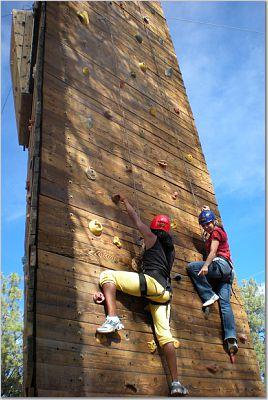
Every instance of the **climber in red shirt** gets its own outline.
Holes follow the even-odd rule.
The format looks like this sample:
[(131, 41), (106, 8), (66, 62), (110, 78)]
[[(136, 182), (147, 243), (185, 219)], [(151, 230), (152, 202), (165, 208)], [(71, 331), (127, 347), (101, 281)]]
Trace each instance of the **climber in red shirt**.
[(206, 247), (207, 257), (206, 261), (200, 262), (193, 262), (187, 265), (187, 271), (192, 280), (197, 291), (203, 303), (203, 307), (205, 308), (211, 305), (215, 302), (219, 300), (220, 306), (224, 338), (224, 343), (229, 353), (234, 355), (238, 350), (234, 317), (230, 302), (231, 291), (231, 287), (234, 277), (233, 264), (231, 258), (227, 235), (223, 227), (219, 226), (216, 220), (215, 214), (206, 206), (204, 206), (199, 216), (199, 223), (202, 227), (204, 231), (205, 249)]

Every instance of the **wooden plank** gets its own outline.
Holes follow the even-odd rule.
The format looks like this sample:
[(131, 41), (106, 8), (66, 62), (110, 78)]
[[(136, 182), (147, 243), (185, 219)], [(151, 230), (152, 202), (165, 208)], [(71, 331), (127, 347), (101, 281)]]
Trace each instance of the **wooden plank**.
[[(100, 119), (103, 125), (109, 127), (109, 120), (103, 116), (105, 109), (103, 105), (106, 101), (106, 110), (111, 106), (112, 111), (115, 115), (113, 117), (114, 126), (121, 130), (123, 135), (125, 128), (132, 137), (135, 130), (134, 123), (131, 121), (122, 121), (123, 116), (119, 107), (112, 106), (111, 101), (104, 98), (97, 101), (93, 100), (93, 93), (92, 96), (93, 102), (89, 103), (91, 109), (86, 109), (84, 105), (79, 100), (76, 95), (73, 99), (72, 103), (66, 99), (66, 105), (64, 119), (69, 122), (69, 125), (75, 125), (75, 127), (85, 131), (85, 129), (88, 134), (89, 130), (85, 122), (90, 114), (94, 122), (91, 132), (94, 132), (96, 122)], [(186, 145), (188, 148), (188, 152), (186, 152), (178, 148), (179, 143), (177, 138), (176, 146), (176, 150), (169, 146), (168, 154), (174, 156), (179, 161), (184, 160), (181, 164), (181, 169), (185, 174), (185, 162), (190, 171), (193, 168), (198, 173), (200, 169), (203, 172), (199, 174), (201, 180), (203, 180), (210, 184), (210, 179), (208, 182), (208, 172), (206, 164), (203, 157), (190, 146), (196, 146), (196, 142), (192, 142), (186, 139)], [(49, 81), (53, 87), (48, 87), (45, 93), (49, 96), (45, 105), (57, 114), (58, 114), (57, 104), (62, 101), (62, 97), (60, 98), (59, 93), (55, 93), (55, 89), (58, 88), (62, 91), (65, 91), (65, 87), (58, 82), (48, 76)], [(193, 159), (190, 164), (186, 157), (190, 149)], [(146, 140), (139, 135), (140, 146)], [(151, 140), (147, 145), (155, 146), (154, 145)], [(161, 141), (162, 149), (163, 138), (160, 137)], [(161, 148), (158, 158), (161, 157)], [(174, 158), (174, 157), (171, 157), (171, 164)], [(131, 142), (129, 146), (134, 147)], [(156, 143), (155, 147), (160, 148)], [(203, 176), (206, 172), (205, 179)], [(58, 116), (62, 116), (60, 112)], [(185, 140), (183, 136), (181, 140)], [(116, 101), (115, 96), (113, 101)], [(71, 92), (70, 88), (67, 89)]]
[[(169, 133), (175, 132), (177, 136), (178, 127), (186, 128), (188, 136), (192, 136), (197, 144), (199, 142), (193, 125), (187, 121), (186, 113), (175, 113), (174, 108), (177, 104), (180, 108), (180, 103), (172, 99), (168, 100), (170, 96), (163, 95), (164, 92), (161, 92), (162, 99), (159, 100), (159, 90), (155, 83), (155, 78), (147, 74), (145, 80), (143, 76), (141, 80), (135, 79), (139, 84), (138, 90), (131, 85), (124, 77), (117, 77), (118, 85), (113, 85), (112, 83), (101, 85), (108, 73), (104, 69), (101, 74), (98, 66), (89, 65), (88, 61), (78, 53), (74, 51), (67, 46), (62, 45), (62, 52), (64, 47), (64, 56), (56, 66), (50, 61), (54, 59), (56, 49), (54, 40), (50, 47), (47, 47), (47, 57), (48, 71), (58, 77), (67, 82), (71, 86), (75, 87), (86, 94), (89, 94), (102, 86), (103, 93), (105, 93), (118, 103), (119, 87), (119, 80), (124, 80), (124, 88), (120, 91), (123, 101), (124, 108), (132, 110), (135, 105), (136, 113), (145, 119)], [(85, 78), (82, 73), (82, 66), (85, 65), (90, 69), (90, 78)], [(157, 109), (157, 117), (152, 117), (149, 112), (151, 106)], [(96, 94), (91, 96), (94, 99), (100, 97)], [(109, 86), (113, 86), (114, 90), (109, 92)], [(144, 90), (140, 85), (144, 84)], [(91, 84), (93, 89), (89, 88)], [(114, 79), (114, 75), (110, 78)]]
[[(62, 198), (54, 197), (59, 200), (66, 201), (68, 197), (70, 203), (90, 211), (89, 206), (85, 208), (74, 202), (76, 198), (79, 203), (83, 202), (82, 196), (78, 198), (74, 197), (77, 190), (83, 189), (85, 197), (93, 199), (91, 211), (97, 214), (101, 214), (95, 207), (101, 208), (102, 213), (105, 208), (105, 215), (109, 217), (109, 209), (112, 204), (111, 196), (115, 193), (124, 192), (129, 198), (133, 198), (133, 205), (144, 219), (149, 222), (157, 214), (161, 213), (160, 210), (177, 220), (178, 227), (175, 230), (191, 237), (196, 237), (200, 240), (201, 229), (198, 223), (197, 214), (194, 209), (190, 209), (190, 205), (186, 206), (184, 201), (180, 198), (180, 203), (170, 200), (169, 196), (162, 191), (161, 187), (154, 192), (154, 186), (144, 185), (137, 175), (131, 176), (138, 170), (132, 166), (132, 173), (128, 173), (126, 169), (126, 165), (121, 158), (110, 155), (91, 146), (91, 150), (84, 153), (67, 146), (68, 156), (65, 160), (63, 155), (60, 150), (61, 145), (55, 141), (53, 145), (54, 150), (47, 151), (43, 147), (42, 156), (42, 178), (61, 185), (61, 197)], [(95, 181), (88, 179), (86, 175), (86, 171), (89, 167), (93, 168), (96, 173), (97, 177)], [(59, 151), (58, 156), (54, 155), (55, 151)], [(147, 207), (144, 199), (148, 200)], [(142, 177), (146, 174), (143, 170)], [(99, 152), (99, 159), (96, 157)], [(156, 179), (153, 175), (151, 179)], [(55, 189), (59, 192), (60, 188)]]
[[(162, 142), (157, 139), (158, 143), (154, 144), (153, 141), (154, 135), (148, 132), (150, 142), (145, 138), (146, 130), (141, 131), (131, 120), (124, 119), (117, 113), (113, 116), (113, 120), (107, 120), (104, 115), (105, 108), (95, 101), (82, 104), (73, 97), (78, 95), (68, 88), (68, 90), (73, 99), (72, 105), (70, 105), (67, 99), (64, 105), (66, 110), (64, 115), (58, 107), (63, 98), (57, 100), (57, 95), (53, 94), (58, 89), (63, 87), (56, 85), (46, 92), (48, 97), (45, 103), (45, 108), (53, 113), (53, 123), (55, 118), (55, 123), (60, 118), (63, 124), (71, 131), (78, 130), (77, 135), (80, 131), (84, 132), (89, 140), (92, 141), (95, 133), (101, 130), (99, 138), (104, 134), (111, 132), (111, 138), (121, 135), (121, 144), (127, 147), (126, 140), (130, 141), (129, 146), (131, 146), (131, 153), (140, 154), (142, 146), (136, 143), (144, 143), (145, 150), (141, 154), (149, 160), (149, 155), (154, 151), (159, 153), (157, 160), (162, 156), (167, 157), (167, 155), (161, 148)], [(167, 173), (171, 167), (171, 172), (173, 165), (180, 168), (181, 174), (187, 179), (191, 179), (194, 185), (198, 186), (197, 191), (200, 187), (200, 192), (209, 191), (211, 192), (212, 188), (207, 176), (203, 177), (203, 172), (206, 168), (204, 163), (194, 158), (190, 164), (187, 160), (187, 153), (181, 150), (179, 152), (175, 146), (168, 146), (169, 153), (168, 156), (170, 160), (170, 165), (168, 164)], [(90, 132), (87, 126), (87, 122), (90, 115), (93, 120), (93, 126)], [(54, 126), (51, 120), (49, 126)], [(104, 140), (99, 139), (100, 145)], [(136, 134), (139, 133), (139, 142)], [(179, 146), (178, 140), (176, 145)], [(122, 143), (122, 135), (124, 140)], [(134, 148), (137, 144), (137, 149)], [(130, 144), (134, 141), (133, 145)]]
[[(129, 387), (135, 387), (135, 393), (139, 395), (151, 395), (156, 392), (159, 396), (168, 395), (168, 389), (166, 377), (158, 374), (149, 374), (131, 373), (123, 372), (119, 375), (116, 371), (104, 370), (100, 371), (74, 367), (62, 366), (54, 366), (50, 364), (42, 363), (38, 363), (37, 374), (37, 382), (40, 389), (49, 387), (50, 389), (76, 389), (80, 388), (82, 391), (86, 387), (88, 391), (98, 392), (100, 383), (104, 392), (108, 394), (111, 392), (120, 394), (129, 393)], [(207, 395), (211, 395), (216, 392), (218, 396), (228, 395), (232, 390), (236, 390), (240, 395), (243, 394), (251, 395), (254, 390), (260, 394), (263, 389), (262, 383), (252, 380), (248, 380), (245, 383), (235, 379), (231, 381), (227, 387), (224, 380), (218, 379), (214, 377), (203, 379), (191, 377), (187, 379), (185, 377), (183, 383), (189, 386), (190, 396), (197, 394), (200, 389)], [(154, 385), (148, 385), (148, 378), (154, 382)]]
[[(143, 32), (144, 40), (142, 46), (138, 44), (134, 37), (138, 30), (134, 29), (129, 35), (130, 25), (127, 21), (116, 18), (113, 25), (115, 29), (121, 31), (121, 35), (112, 35), (115, 42), (115, 47), (126, 46), (132, 57), (126, 63), (131, 65), (133, 57), (136, 53), (145, 61), (151, 51), (157, 59), (157, 69), (160, 62), (162, 66), (161, 78), (162, 82), (161, 87), (166, 82), (170, 87), (169, 95), (173, 95), (178, 90), (174, 85), (174, 80), (180, 84), (181, 95), (178, 94), (182, 101), (186, 101), (186, 107), (183, 109), (189, 117), (193, 118), (186, 94), (185, 90), (175, 55), (173, 53), (173, 61), (170, 62), (174, 69), (174, 74), (173, 78), (167, 78), (163, 72), (169, 65), (170, 61), (168, 53), (164, 52), (162, 58), (158, 60), (159, 54), (164, 51), (165, 46), (159, 45), (158, 41), (154, 42), (150, 40), (150, 44), (146, 45), (147, 35)], [(89, 17), (94, 20), (87, 28), (77, 25), (77, 18), (75, 14), (70, 15), (70, 10), (66, 7), (64, 11), (65, 15), (64, 28), (59, 31), (54, 28), (57, 24), (54, 18), (60, 18), (60, 14), (48, 13), (51, 23), (49, 21), (50, 31), (56, 40), (63, 41), (80, 52), (84, 53), (88, 58), (92, 52), (90, 43), (95, 40), (97, 47), (105, 45), (106, 42), (111, 40), (109, 26), (110, 26), (102, 16), (94, 14)], [(103, 59), (97, 57), (93, 59), (98, 64), (107, 67), (113, 62), (112, 57), (108, 58), (112, 61), (103, 63)], [(148, 61), (150, 68), (155, 71), (156, 65), (152, 56)], [(72, 41), (67, 33), (69, 29), (72, 33)], [(137, 65), (134, 63), (132, 68), (137, 69)], [(60, 21), (60, 27), (64, 25)], [(90, 35), (87, 34), (90, 30)], [(99, 40), (99, 46), (97, 44)]]
[[(40, 269), (38, 272), (38, 279), (43, 282), (50, 283), (50, 276), (54, 276), (58, 284), (59, 284), (65, 287), (61, 290), (65, 290), (65, 288), (69, 288), (77, 292), (77, 297), (86, 298), (89, 293), (92, 295), (98, 290), (99, 278), (92, 278), (92, 281), (88, 282), (73, 277), (73, 273), (58, 274), (54, 267), (50, 268), (48, 273), (48, 267), (45, 269)], [(200, 301), (198, 296), (196, 292), (192, 292), (185, 290), (182, 289), (178, 290), (174, 290), (173, 293), (172, 303), (174, 307), (182, 305), (186, 307), (191, 304), (192, 308), (196, 308), (199, 312), (199, 316), (202, 314)], [(235, 300), (232, 300), (232, 307), (237, 318), (241, 318), (246, 319), (246, 313), (241, 308), (239, 304), (235, 303)], [(211, 311), (219, 314), (218, 307), (216, 303), (215, 305), (211, 307)], [(122, 298), (126, 297), (122, 294)]]
[[(93, 219), (96, 219), (96, 215), (87, 213), (75, 208), (69, 209), (67, 210), (65, 205), (54, 200), (42, 197), (40, 204), (40, 208), (39, 221), (42, 228), (42, 232), (48, 232), (50, 231), (53, 236), (62, 236), (71, 238), (75, 241), (79, 241), (87, 243), (90, 235), (88, 228), (88, 222)], [(122, 248), (132, 253), (134, 245), (135, 250), (135, 254), (139, 254), (140, 245), (138, 247), (135, 238), (137, 233), (135, 229), (120, 224), (120, 223), (97, 217), (104, 227), (104, 231), (101, 237), (105, 244), (112, 243), (114, 235), (119, 236), (122, 242)], [(177, 234), (174, 238), (175, 245), (178, 252), (178, 259), (180, 254), (180, 247), (186, 248), (191, 248), (189, 244), (191, 242), (177, 240)], [(184, 270), (186, 263), (181, 269), (182, 265), (176, 268), (177, 258), (173, 270), (187, 276)], [(188, 284), (185, 282), (180, 282), (179, 287), (182, 288), (192, 288), (192, 284), (190, 284), (190, 279)], [(241, 298), (237, 292), (236, 294), (241, 302)], [(118, 253), (117, 249), (113, 252)]]
[[(92, 348), (87, 352), (78, 352), (72, 349), (68, 343), (63, 343), (63, 346), (57, 342), (49, 341), (49, 346), (42, 344), (45, 341), (40, 340), (39, 343), (37, 362), (46, 363), (62, 366), (66, 365), (71, 366), (81, 367), (99, 370), (103, 369), (121, 372), (135, 372), (152, 373), (152, 369), (156, 374), (165, 375), (161, 359), (158, 355), (144, 354), (138, 353), (124, 352), (113, 348), (107, 358), (107, 349), (96, 349)], [(240, 364), (240, 368), (238, 369), (231, 367), (225, 363), (219, 362), (218, 364), (219, 370), (216, 376), (221, 379), (245, 379), (258, 380), (259, 374), (257, 365)], [(197, 360), (193, 363), (189, 359), (183, 358), (178, 359), (179, 369), (179, 374), (196, 377), (209, 378), (214, 375), (206, 368), (209, 367), (209, 362)], [(114, 361), (112, 364), (111, 359)]]

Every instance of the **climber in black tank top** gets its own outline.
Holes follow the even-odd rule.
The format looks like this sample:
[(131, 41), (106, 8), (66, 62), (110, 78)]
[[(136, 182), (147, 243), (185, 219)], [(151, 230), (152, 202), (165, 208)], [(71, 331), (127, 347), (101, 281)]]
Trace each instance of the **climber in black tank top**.
[(170, 279), (170, 275), (175, 256), (175, 250), (170, 235), (164, 231), (150, 228), (151, 230), (157, 237), (154, 245), (150, 248), (145, 250), (142, 259), (142, 272), (156, 279), (164, 288), (168, 288), (168, 290), (171, 290)]
[(106, 302), (107, 315), (106, 320), (101, 326), (97, 328), (97, 333), (106, 334), (125, 328), (117, 314), (116, 305), (116, 290), (138, 297), (144, 296), (149, 302), (148, 306), (152, 316), (155, 334), (166, 359), (172, 379), (170, 390), (171, 396), (183, 396), (188, 394), (188, 390), (178, 381), (177, 361), (175, 347), (179, 343), (172, 335), (170, 328), (170, 305), (171, 295), (170, 274), (175, 255), (173, 240), (170, 234), (170, 220), (168, 216), (164, 215), (157, 215), (151, 222), (150, 227), (143, 223), (132, 206), (124, 196), (120, 195), (115, 195), (112, 200), (117, 204), (121, 201), (125, 208), (131, 220), (135, 225), (144, 239), (145, 249), (142, 259), (142, 273), (118, 270), (118, 271), (105, 269), (100, 275), (100, 285), (103, 291), (94, 294), (94, 301), (98, 303)]

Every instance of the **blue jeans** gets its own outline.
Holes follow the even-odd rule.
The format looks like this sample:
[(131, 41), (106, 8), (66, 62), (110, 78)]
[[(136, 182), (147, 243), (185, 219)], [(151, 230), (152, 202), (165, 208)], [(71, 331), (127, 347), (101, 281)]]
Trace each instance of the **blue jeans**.
[(215, 293), (219, 296), (219, 300), (220, 306), (222, 323), (224, 335), (224, 340), (231, 338), (236, 338), (236, 331), (234, 317), (230, 302), (231, 290), (230, 276), (231, 272), (233, 280), (233, 274), (228, 262), (223, 259), (219, 259), (211, 263), (208, 268), (208, 274), (204, 276), (198, 276), (198, 274), (205, 262), (193, 262), (187, 265), (187, 271), (192, 280), (199, 295), (203, 303), (210, 299)]

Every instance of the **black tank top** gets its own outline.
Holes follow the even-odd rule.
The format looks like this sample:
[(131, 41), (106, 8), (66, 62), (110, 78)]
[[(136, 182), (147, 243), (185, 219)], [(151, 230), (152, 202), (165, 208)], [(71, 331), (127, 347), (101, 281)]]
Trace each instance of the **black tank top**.
[(175, 256), (175, 252), (174, 248), (172, 249), (166, 254), (158, 237), (155, 243), (150, 249), (145, 250), (142, 259), (142, 268), (143, 272), (153, 277), (165, 288), (170, 285), (170, 274), (174, 260)]

